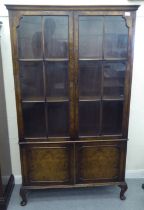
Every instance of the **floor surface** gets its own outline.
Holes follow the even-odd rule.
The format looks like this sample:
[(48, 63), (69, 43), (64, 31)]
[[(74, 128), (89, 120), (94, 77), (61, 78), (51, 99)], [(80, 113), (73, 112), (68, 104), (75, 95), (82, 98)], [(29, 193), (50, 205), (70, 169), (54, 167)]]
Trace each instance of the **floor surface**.
[(119, 196), (120, 188), (116, 186), (104, 187), (87, 188), (73, 189), (56, 189), (48, 190), (40, 191), (42, 190), (35, 191), (31, 191), (28, 195), (28, 202), (26, 206), (22, 207), (20, 205), (21, 198), (19, 196), (19, 190), (20, 186), (16, 185), (13, 192), (8, 208), (8, 210), (22, 210), (20, 209), (27, 210), (144, 210), (144, 191), (141, 186), (144, 181), (144, 179), (128, 179), (127, 182), (129, 190), (126, 193), (127, 199), (124, 201), (120, 201)]

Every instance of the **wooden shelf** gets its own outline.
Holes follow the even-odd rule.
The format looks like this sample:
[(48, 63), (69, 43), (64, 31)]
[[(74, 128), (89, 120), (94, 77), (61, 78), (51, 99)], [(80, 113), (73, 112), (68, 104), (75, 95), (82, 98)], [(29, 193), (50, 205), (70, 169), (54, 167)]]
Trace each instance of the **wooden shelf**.
[(123, 97), (119, 97), (115, 96), (116, 97), (112, 96), (103, 96), (102, 100), (105, 101), (123, 101), (124, 99), (124, 95)]
[(68, 61), (70, 59), (68, 58), (45, 58), (42, 60), (47, 61), (54, 62), (54, 61), (58, 62), (59, 60), (59, 62), (64, 61)]
[(46, 102), (49, 102), (47, 103), (52, 102), (68, 102), (69, 101), (68, 97), (48, 97), (46, 98)]
[(25, 98), (21, 100), (23, 104), (24, 103), (36, 103), (45, 102), (44, 96), (42, 97), (31, 97)]
[(89, 97), (91, 96), (87, 96), (85, 97), (81, 97), (79, 98), (79, 102), (88, 102), (97, 101), (97, 102), (102, 100), (105, 101), (123, 101), (124, 99), (124, 97), (110, 96), (96, 97), (91, 97), (93, 96)]
[(110, 58), (105, 58), (102, 60), (107, 61), (127, 61), (127, 58), (120, 58), (108, 57)]
[(42, 100), (22, 100), (22, 103), (44, 103), (46, 101)]
[(68, 58), (42, 58), (38, 59), (34, 58), (30, 59), (25, 58), (23, 59), (18, 59), (18, 61), (23, 62), (34, 62), (47, 61), (54, 62), (67, 61), (70, 59)]
[(79, 58), (79, 61), (127, 61), (127, 58)]
[(100, 58), (79, 58), (79, 61), (102, 61), (104, 59)]
[(31, 99), (24, 99), (20, 102), (25, 103), (43, 103), (48, 102), (46, 103), (55, 102), (53, 103), (58, 102), (67, 102), (70, 100), (68, 98), (64, 97), (46, 97), (48, 98), (41, 100), (43, 99), (35, 99), (37, 98), (33, 99), (35, 98)]
[[(34, 58), (30, 59), (22, 58), (24, 59), (18, 59), (18, 61), (23, 62), (36, 62), (45, 61), (54, 62), (69, 61), (69, 58), (42, 58), (38, 59)], [(127, 59), (125, 58), (103, 58), (105, 59), (101, 58), (79, 58), (79, 61), (127, 61)]]
[(23, 62), (36, 62), (34, 61), (39, 62), (44, 60), (42, 58), (38, 59), (33, 58), (31, 59), (18, 59), (18, 61)]
[(79, 98), (80, 103), (81, 102), (90, 101), (100, 101), (101, 99), (101, 97), (91, 96), (82, 96), (80, 97)]

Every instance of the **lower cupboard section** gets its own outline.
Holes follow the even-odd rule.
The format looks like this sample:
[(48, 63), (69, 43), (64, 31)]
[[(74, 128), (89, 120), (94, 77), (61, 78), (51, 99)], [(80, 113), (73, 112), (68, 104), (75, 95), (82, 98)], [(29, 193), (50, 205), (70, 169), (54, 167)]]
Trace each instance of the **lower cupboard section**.
[(124, 181), (125, 171), (125, 167), (126, 149), (127, 141), (102, 141), (98, 142), (96, 141), (94, 142), (83, 142), (53, 143), (38, 143), (24, 144), (20, 145), (22, 165), (23, 181), (23, 186), (39, 186), (43, 185), (48, 186), (66, 185), (85, 184), (113, 182), (119, 182)]
[(51, 144), (48, 143), (44, 144), (21, 145), (22, 170), (23, 172), (23, 184), (26, 185), (53, 185), (72, 184), (73, 182), (73, 165), (74, 161), (73, 157), (74, 157), (73, 153), (74, 149), (73, 148), (73, 144)]

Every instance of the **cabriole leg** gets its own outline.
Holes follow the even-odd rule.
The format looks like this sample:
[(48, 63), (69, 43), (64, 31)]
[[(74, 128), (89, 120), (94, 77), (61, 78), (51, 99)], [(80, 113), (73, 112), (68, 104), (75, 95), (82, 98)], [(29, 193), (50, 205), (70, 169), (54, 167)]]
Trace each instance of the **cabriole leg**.
[(26, 197), (27, 190), (25, 190), (22, 186), (20, 190), (20, 195), (22, 199), (22, 200), (20, 204), (21, 206), (25, 206), (27, 203), (27, 195)]
[(126, 198), (126, 196), (124, 195), (126, 191), (128, 188), (127, 184), (125, 183), (121, 184), (119, 186), (121, 189), (120, 194), (120, 198), (121, 200), (125, 200)]

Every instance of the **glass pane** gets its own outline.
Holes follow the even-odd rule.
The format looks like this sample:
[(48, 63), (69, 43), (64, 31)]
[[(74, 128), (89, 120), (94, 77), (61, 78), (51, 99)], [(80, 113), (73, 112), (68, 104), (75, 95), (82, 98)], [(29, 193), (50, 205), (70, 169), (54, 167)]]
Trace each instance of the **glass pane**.
[(22, 104), (23, 112), (24, 129), (24, 133), (25, 137), (45, 137), (46, 135), (46, 129), (45, 118), (45, 114), (44, 103), (24, 103)]
[(43, 99), (44, 101), (44, 95), (43, 78), (43, 67), (42, 62), (20, 62), (20, 75), (21, 87), (21, 91), (22, 99), (29, 100), (38, 100)]
[(18, 34), (18, 46), (19, 54), (20, 58), (42, 58), (42, 41), (41, 24), (41, 17), (39, 16), (23, 16), (20, 22), (20, 25), (18, 29), (17, 28)]
[(44, 19), (44, 34), (45, 52), (45, 57), (50, 58), (57, 58), (55, 57), (62, 58), (67, 58), (68, 56), (68, 16), (46, 16)]
[(92, 136), (99, 135), (100, 117), (100, 102), (79, 102), (79, 135), (84, 136)]
[(125, 22), (124, 18), (120, 16), (106, 16), (105, 19), (105, 27), (104, 44), (104, 57), (107, 58), (113, 57), (114, 58), (125, 58), (127, 57), (127, 53), (128, 49), (127, 50), (128, 42), (128, 29)]
[(55, 97), (64, 97), (68, 96), (68, 62), (46, 62), (46, 80), (47, 96), (48, 98)]
[(61, 137), (62, 136), (68, 136), (69, 130), (69, 102), (55, 103), (52, 102), (47, 104), (48, 116), (48, 136), (53, 136), (51, 137), (57, 136)]
[(80, 16), (79, 19), (79, 57), (87, 57), (102, 58), (102, 48), (103, 30), (103, 17), (101, 16)]
[(101, 93), (101, 71), (102, 67), (101, 62), (93, 61), (79, 61), (79, 91), (80, 99), (90, 97), (99, 97), (100, 99)]
[(106, 98), (123, 98), (124, 96), (124, 83), (126, 67), (126, 62), (105, 62), (104, 65), (104, 82), (103, 97)]
[(103, 104), (103, 115), (102, 130), (102, 134), (120, 134), (122, 131), (122, 123), (123, 107), (123, 102), (121, 101), (104, 101)]

